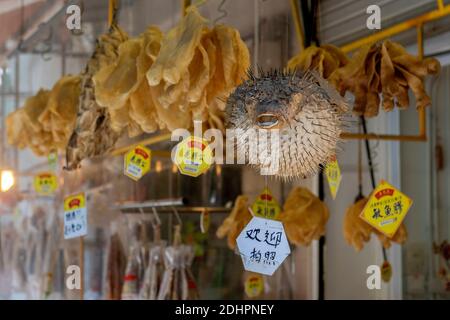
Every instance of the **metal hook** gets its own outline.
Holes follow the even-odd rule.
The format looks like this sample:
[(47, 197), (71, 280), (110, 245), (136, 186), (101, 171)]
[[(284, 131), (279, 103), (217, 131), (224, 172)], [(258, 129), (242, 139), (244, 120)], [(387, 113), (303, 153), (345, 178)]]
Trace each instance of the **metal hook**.
[(215, 24), (219, 21), (223, 19), (228, 16), (228, 11), (225, 9), (223, 7), (227, 0), (221, 0), (221, 1), (218, 7), (217, 6), (217, 11), (223, 14), (220, 15), (220, 16), (215, 19), (213, 23)]
[(161, 225), (161, 221), (159, 216), (155, 207), (152, 207), (152, 211), (157, 224), (159, 226)]
[(176, 218), (177, 218), (178, 222), (179, 225), (182, 226), (182, 221), (180, 217), (178, 212), (175, 207), (171, 207), (174, 213)]

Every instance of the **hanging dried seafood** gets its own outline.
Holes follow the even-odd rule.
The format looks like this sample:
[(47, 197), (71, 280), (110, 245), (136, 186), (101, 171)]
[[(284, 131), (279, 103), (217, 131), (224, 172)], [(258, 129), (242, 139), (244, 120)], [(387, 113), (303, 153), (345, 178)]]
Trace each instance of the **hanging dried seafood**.
[(46, 108), (39, 117), (39, 120), (42, 125), (44, 130), (51, 133), (55, 148), (64, 149), (66, 145), (74, 127), (80, 93), (80, 86), (81, 80), (80, 76), (75, 76), (67, 75), (58, 80), (51, 90)]
[(158, 117), (166, 126), (170, 130), (181, 128), (190, 128), (194, 120), (206, 121), (209, 127), (224, 129), (223, 122), (224, 101), (233, 88), (242, 82), (249, 66), (249, 53), (237, 30), (223, 25), (216, 25), (213, 29), (209, 29), (206, 20), (201, 17), (196, 7), (192, 6), (187, 9), (187, 14), (176, 27), (171, 30), (164, 36), (159, 54), (146, 75), (151, 91)]
[(329, 216), (329, 211), (326, 205), (316, 196), (307, 189), (302, 187), (299, 187), (292, 190), (289, 194), (283, 207), (283, 211), (280, 215), (280, 219), (283, 223), (287, 237), (291, 243), (298, 245), (303, 245), (308, 246), (312, 240), (316, 240), (325, 234), (325, 226)]
[(25, 102), (24, 107), (17, 110), (9, 115), (6, 120), (6, 127), (8, 139), (8, 143), (16, 146), (21, 149), (28, 146), (37, 156), (43, 156), (58, 149), (64, 149), (66, 145), (75, 123), (76, 112), (80, 91), (80, 77), (68, 75), (61, 78), (53, 87), (50, 91), (42, 89), (34, 96), (28, 98)]
[(328, 44), (318, 47), (314, 45), (307, 48), (297, 55), (289, 60), (287, 67), (292, 70), (296, 69), (304, 71), (314, 70), (320, 74), (323, 78), (328, 79), (335, 70), (344, 66), (348, 63), (348, 59), (344, 53), (338, 48), (332, 45), (326, 45)]
[(95, 89), (93, 79), (94, 74), (104, 66), (111, 64), (117, 59), (119, 45), (124, 42), (129, 37), (113, 22), (108, 33), (100, 36), (97, 42), (95, 50), (84, 71), (81, 75), (81, 90), (76, 123), (75, 128), (68, 143), (66, 151), (66, 170), (72, 170), (78, 168), (83, 159), (101, 155), (111, 149), (119, 137), (121, 132), (115, 130), (111, 125), (111, 117), (106, 108), (100, 106), (95, 99)]
[(145, 78), (145, 74), (153, 63), (159, 51), (162, 35), (161, 31), (156, 26), (151, 26), (137, 38), (130, 39), (119, 45), (117, 59), (112, 63), (103, 67), (94, 75), (93, 79), (95, 87), (95, 94), (96, 100), (99, 105), (108, 109), (111, 119), (111, 126), (114, 131), (120, 132), (126, 128), (130, 137), (136, 136), (144, 132), (150, 133), (160, 129), (164, 128), (164, 124), (159, 121), (151, 95), (150, 88)]
[(216, 236), (221, 239), (227, 236), (227, 241), (229, 249), (234, 249), (236, 246), (236, 239), (247, 224), (251, 220), (252, 216), (248, 208), (248, 196), (241, 195), (236, 198), (234, 206), (231, 212), (227, 218), (223, 222), (216, 232)]
[(407, 231), (403, 222), (400, 226), (395, 235), (391, 238), (387, 237), (359, 217), (369, 198), (362, 198), (348, 208), (345, 215), (343, 227), (344, 237), (348, 244), (354, 247), (356, 251), (360, 251), (363, 247), (365, 242), (370, 241), (371, 233), (375, 233), (385, 249), (391, 247), (391, 241), (400, 244), (405, 242), (407, 238)]
[(6, 119), (6, 132), (7, 130), (8, 143), (16, 146), (19, 148), (29, 147), (35, 154), (39, 156), (48, 154), (54, 147), (52, 137), (52, 133), (44, 130), (43, 126), (39, 119), (45, 110), (50, 96), (50, 91), (42, 89), (34, 96), (27, 98), (23, 107), (8, 115)]
[[(256, 76), (250, 73), (250, 78), (237, 88), (229, 97), (227, 103), (227, 127), (233, 129), (237, 143), (238, 153), (244, 154), (249, 163), (261, 170), (271, 170), (264, 174), (275, 175), (284, 179), (305, 178), (314, 174), (336, 154), (341, 132), (346, 123), (345, 116), (347, 105), (337, 92), (322, 78), (315, 72), (288, 71), (284, 72), (274, 71)], [(272, 134), (271, 139), (261, 139), (257, 137), (262, 133)], [(257, 149), (265, 152), (255, 152), (254, 148), (247, 148), (248, 145), (257, 145)], [(260, 131), (258, 135), (253, 134)]]
[(439, 73), (440, 65), (436, 59), (432, 58), (421, 59), (409, 54), (400, 44), (387, 40), (380, 44), (374, 44), (370, 46), (365, 46), (355, 53), (347, 65), (335, 71), (329, 79), (343, 96), (349, 90), (355, 97), (353, 112), (358, 115), (363, 115), (367, 117), (372, 117), (378, 115), (382, 93), (382, 106), (385, 111), (391, 111), (396, 106), (401, 109), (407, 108), (409, 104), (408, 90), (411, 89), (416, 99), (416, 107), (420, 109), (431, 105), (431, 100), (425, 91), (424, 84), (425, 76)]

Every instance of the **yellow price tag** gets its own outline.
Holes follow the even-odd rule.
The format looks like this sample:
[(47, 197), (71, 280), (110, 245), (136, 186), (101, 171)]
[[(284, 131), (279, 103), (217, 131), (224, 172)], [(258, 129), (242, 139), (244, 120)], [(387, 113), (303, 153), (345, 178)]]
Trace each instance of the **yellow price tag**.
[(396, 232), (410, 208), (412, 204), (412, 200), (387, 182), (382, 180), (372, 193), (366, 205), (360, 215), (360, 217), (389, 238), (395, 235)]
[(48, 172), (44, 172), (37, 174), (34, 178), (34, 188), (36, 192), (40, 195), (48, 196), (49, 195), (53, 194), (57, 188), (57, 178), (54, 173)]
[(151, 150), (143, 146), (140, 145), (135, 147), (127, 153), (125, 154), (124, 159), (124, 174), (130, 178), (136, 181), (146, 174), (150, 170), (151, 158)]
[(335, 199), (340, 185), (341, 179), (341, 173), (339, 165), (335, 157), (334, 158), (331, 162), (329, 162), (325, 168), (325, 174), (327, 179), (331, 194), (333, 199)]
[(245, 281), (244, 286), (244, 287), (246, 295), (250, 298), (255, 298), (259, 296), (263, 293), (264, 289), (264, 280), (262, 276), (258, 274), (252, 274), (248, 276), (247, 277)]
[(278, 203), (272, 194), (270, 190), (266, 187), (256, 199), (252, 205), (251, 209), (254, 215), (264, 218), (270, 219), (277, 220), (280, 213), (281, 209)]
[(179, 143), (176, 148), (175, 163), (182, 174), (194, 177), (201, 175), (209, 169), (212, 163), (213, 158), (212, 151), (206, 140), (195, 136), (189, 136)]

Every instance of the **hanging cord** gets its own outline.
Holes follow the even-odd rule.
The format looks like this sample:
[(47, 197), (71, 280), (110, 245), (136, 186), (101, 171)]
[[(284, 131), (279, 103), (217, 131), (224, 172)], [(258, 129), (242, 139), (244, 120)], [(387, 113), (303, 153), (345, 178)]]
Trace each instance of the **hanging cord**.
[(227, 0), (221, 0), (220, 4), (218, 5), (217, 10), (217, 11), (222, 14), (214, 20), (213, 23), (214, 25), (218, 23), (221, 20), (228, 16), (228, 12), (224, 7), (225, 4)]
[(109, 31), (111, 31), (115, 25), (117, 25), (118, 14), (119, 8), (118, 0), (109, 0), (108, 15), (108, 21)]
[[(358, 194), (355, 199), (355, 203), (363, 198), (364, 198), (363, 191), (363, 183), (362, 178), (363, 180), (362, 173), (362, 145), (361, 140), (358, 140)], [(361, 122), (359, 122), (358, 129), (358, 133), (362, 132), (361, 131)]]
[[(372, 159), (372, 156), (370, 151), (370, 147), (369, 140), (365, 139), (366, 154), (367, 154), (368, 161), (372, 187), (374, 189), (376, 188), (376, 184)], [(363, 133), (367, 135), (367, 128), (366, 121), (364, 116), (360, 117), (363, 129)], [(387, 255), (386, 250), (382, 245), (382, 250), (384, 261), (387, 261)]]

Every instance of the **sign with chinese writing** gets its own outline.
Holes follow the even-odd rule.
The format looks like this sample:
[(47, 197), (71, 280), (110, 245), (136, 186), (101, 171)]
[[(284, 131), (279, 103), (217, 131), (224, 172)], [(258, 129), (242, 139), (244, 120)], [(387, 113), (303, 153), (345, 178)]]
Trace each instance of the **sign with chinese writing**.
[(341, 178), (341, 173), (340, 168), (337, 161), (335, 157), (334, 157), (332, 161), (327, 164), (325, 168), (325, 174), (327, 179), (331, 194), (333, 199), (335, 199), (339, 188), (342, 177)]
[(53, 194), (57, 188), (57, 178), (54, 173), (48, 172), (44, 172), (37, 174), (34, 178), (34, 188), (36, 192), (40, 195), (48, 196), (49, 195)]
[(210, 215), (208, 210), (203, 210), (201, 214), (200, 220), (200, 224), (201, 232), (204, 233), (208, 232), (210, 225)]
[(257, 216), (270, 219), (277, 219), (280, 213), (280, 207), (278, 203), (271, 193), (269, 189), (266, 187), (253, 203), (251, 208), (254, 215)]
[(147, 148), (143, 146), (137, 146), (124, 155), (124, 174), (130, 178), (136, 181), (146, 174), (150, 170), (151, 158), (151, 151)]
[(360, 217), (385, 235), (390, 238), (395, 235), (398, 228), (406, 215), (412, 204), (412, 200), (394, 187), (385, 181), (381, 181), (379, 185), (374, 189), (366, 205), (360, 215)]
[(182, 174), (194, 177), (196, 177), (202, 174), (208, 170), (212, 163), (213, 158), (212, 151), (206, 140), (195, 136), (189, 136), (179, 143), (176, 148), (175, 163)]
[(244, 288), (246, 295), (250, 298), (254, 298), (258, 297), (263, 293), (264, 289), (264, 281), (263, 276), (262, 276), (258, 274), (251, 274), (246, 277), (246, 279), (244, 284)]
[(290, 253), (290, 248), (285, 233), (283, 225), (280, 221), (258, 217), (253, 217), (251, 221), (247, 224), (236, 240), (238, 249), (244, 264), (245, 270), (266, 275), (272, 275)]
[(86, 235), (87, 233), (87, 213), (85, 197), (84, 192), (79, 194), (70, 196), (65, 198), (64, 203), (64, 238), (69, 239)]

